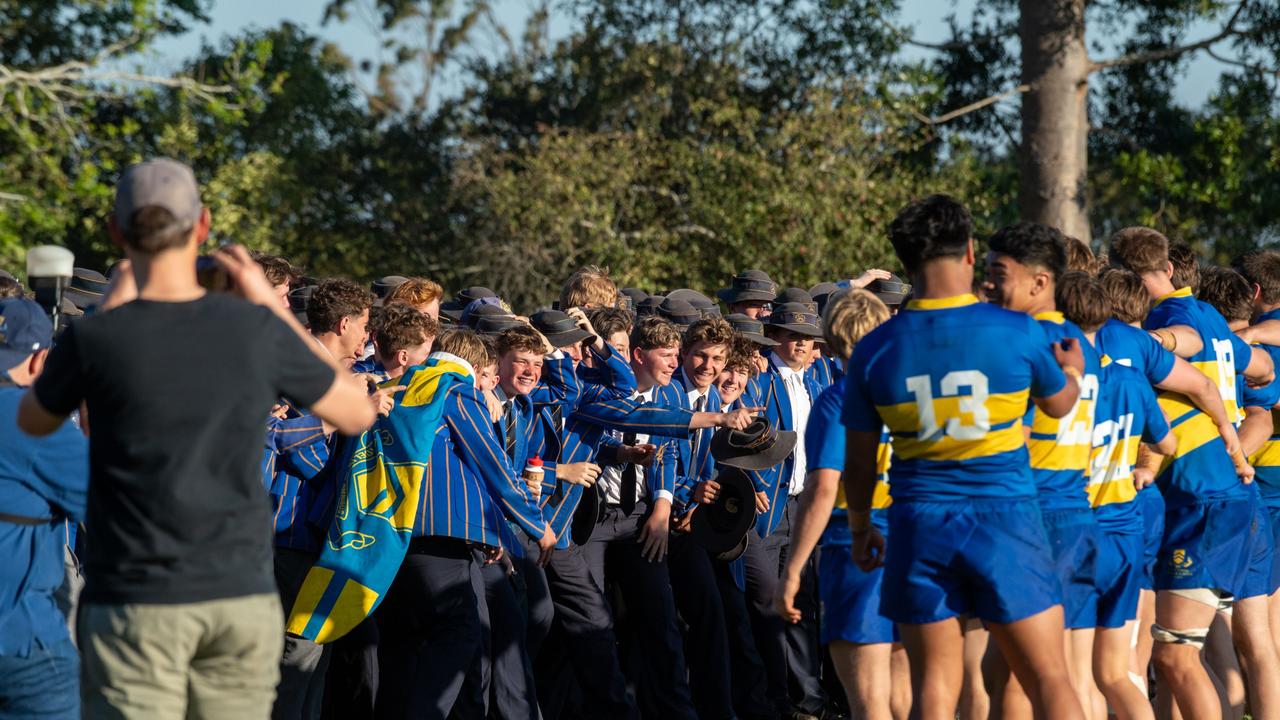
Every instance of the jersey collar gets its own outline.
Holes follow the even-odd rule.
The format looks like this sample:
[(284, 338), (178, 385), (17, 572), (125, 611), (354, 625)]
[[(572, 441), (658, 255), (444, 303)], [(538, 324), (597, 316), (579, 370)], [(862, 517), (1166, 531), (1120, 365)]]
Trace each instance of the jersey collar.
[(920, 298), (909, 301), (906, 310), (933, 310), (957, 308), (978, 303), (977, 297), (971, 293), (943, 298)]
[(1182, 287), (1158, 298), (1154, 303), (1157, 305), (1170, 298), (1188, 298), (1194, 296), (1190, 287)]
[(1063, 324), (1065, 321), (1064, 315), (1058, 311), (1044, 311), (1033, 316), (1035, 320), (1042, 321), (1048, 321), (1057, 324)]

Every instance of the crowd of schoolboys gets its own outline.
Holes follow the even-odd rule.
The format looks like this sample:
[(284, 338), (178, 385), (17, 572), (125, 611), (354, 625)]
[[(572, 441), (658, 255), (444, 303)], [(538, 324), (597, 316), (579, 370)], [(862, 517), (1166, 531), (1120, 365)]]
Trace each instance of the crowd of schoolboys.
[[(1021, 222), (995, 232), (978, 258), (970, 217), (959, 201), (937, 194), (903, 208), (887, 231), (907, 279), (877, 269), (807, 289), (781, 287), (763, 270), (745, 270), (712, 294), (620, 288), (597, 266), (572, 272), (554, 303), (519, 314), (491, 288), (469, 287), (450, 295), (429, 278), (386, 276), (367, 287), (343, 278), (312, 280), (284, 259), (225, 247), (214, 254), (228, 291), (209, 292), (194, 269), (210, 223), (189, 168), (162, 159), (131, 167), (121, 179), (110, 232), (126, 258), (108, 277), (77, 268), (55, 329), (12, 277), (0, 281), (0, 553), (0, 717), (545, 718), (1033, 718), (1280, 718), (1280, 442), (1271, 415), (1280, 398), (1280, 251), (1252, 250), (1225, 268), (1201, 267), (1192, 249), (1149, 228), (1124, 228), (1105, 242), (1105, 259), (1051, 227)], [(390, 586), (356, 628), (323, 645), (284, 629), (291, 612), (323, 601), (307, 585), (346, 498), (343, 446), (400, 409), (416, 370), (446, 363), (456, 371), (426, 437), (407, 550)]]

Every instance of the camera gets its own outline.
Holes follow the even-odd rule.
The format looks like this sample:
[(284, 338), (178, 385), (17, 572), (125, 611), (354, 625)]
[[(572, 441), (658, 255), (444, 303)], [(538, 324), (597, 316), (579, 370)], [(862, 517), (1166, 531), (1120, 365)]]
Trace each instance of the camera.
[(229, 277), (224, 269), (212, 256), (199, 256), (196, 262), (197, 282), (207, 290), (213, 292), (223, 292), (229, 289), (230, 284)]

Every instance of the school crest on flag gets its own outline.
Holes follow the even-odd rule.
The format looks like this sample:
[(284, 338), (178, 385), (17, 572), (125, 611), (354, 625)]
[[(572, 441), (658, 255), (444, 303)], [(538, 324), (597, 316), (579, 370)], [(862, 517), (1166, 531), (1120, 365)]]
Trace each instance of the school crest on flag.
[(418, 502), (448, 389), (456, 383), (475, 381), (469, 363), (446, 353), (434, 353), (423, 366), (412, 367), (402, 377), (387, 383), (404, 385), (388, 418), (379, 418), (372, 428), (345, 443), (340, 457), (336, 511), (319, 558), (306, 577), (287, 622), (287, 632), (321, 644), (333, 641), (348, 633), (373, 612), (393, 582), (408, 549)]

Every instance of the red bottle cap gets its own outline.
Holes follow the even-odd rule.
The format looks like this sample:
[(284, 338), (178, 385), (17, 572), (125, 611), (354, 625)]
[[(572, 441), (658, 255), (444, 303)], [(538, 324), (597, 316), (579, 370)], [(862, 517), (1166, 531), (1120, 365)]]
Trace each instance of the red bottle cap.
[(527, 463), (527, 467), (542, 467), (544, 463), (537, 455), (528, 459)]

